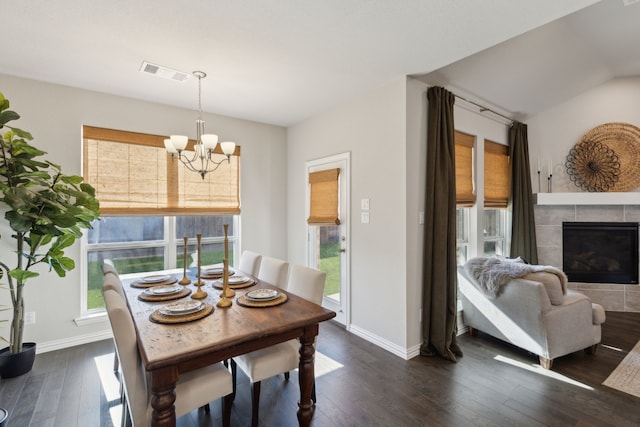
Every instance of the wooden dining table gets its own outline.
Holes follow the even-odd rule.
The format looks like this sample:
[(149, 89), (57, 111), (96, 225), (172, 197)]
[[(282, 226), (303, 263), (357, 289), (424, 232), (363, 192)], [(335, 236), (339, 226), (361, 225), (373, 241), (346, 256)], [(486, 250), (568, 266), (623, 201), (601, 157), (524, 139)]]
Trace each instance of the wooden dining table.
[[(145, 368), (149, 375), (150, 383), (153, 426), (176, 426), (176, 417), (174, 404), (176, 383), (181, 374), (240, 355), (292, 339), (300, 340), (299, 382), (300, 392), (297, 415), (300, 426), (309, 426), (313, 415), (313, 406), (311, 395), (314, 379), (314, 340), (319, 331), (319, 323), (333, 318), (336, 313), (295, 295), (281, 290), (289, 298), (282, 305), (268, 307), (247, 307), (237, 304), (237, 298), (249, 291), (260, 288), (279, 289), (272, 285), (254, 278), (256, 283), (250, 287), (235, 290), (236, 294), (229, 308), (216, 308), (221, 291), (213, 287), (213, 280), (205, 280), (205, 285), (200, 288), (208, 294), (202, 301), (215, 307), (211, 314), (199, 320), (175, 324), (162, 324), (151, 320), (151, 314), (171, 301), (151, 302), (143, 301), (139, 297), (144, 290), (130, 285), (141, 278), (150, 275), (170, 275), (178, 279), (183, 278), (183, 269), (142, 274), (124, 274), (120, 276), (126, 293), (128, 305), (134, 320), (138, 341), (138, 348)], [(195, 293), (195, 269), (190, 269), (189, 276), (192, 282), (188, 286)], [(192, 296), (185, 296), (183, 300), (190, 300)]]

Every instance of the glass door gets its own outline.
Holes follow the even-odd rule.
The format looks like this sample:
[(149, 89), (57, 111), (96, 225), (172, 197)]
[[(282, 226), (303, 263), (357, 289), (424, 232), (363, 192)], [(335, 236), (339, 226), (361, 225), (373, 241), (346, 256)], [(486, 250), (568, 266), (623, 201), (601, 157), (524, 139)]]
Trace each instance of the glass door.
[[(307, 162), (307, 174), (334, 168), (340, 168), (339, 181), (339, 225), (308, 225), (308, 266), (323, 271), (327, 274), (323, 302), (323, 306), (336, 312), (336, 321), (348, 326), (349, 320), (349, 243), (348, 239), (349, 233), (348, 195), (349, 169), (349, 153), (343, 154)], [(307, 194), (308, 201), (311, 195)]]

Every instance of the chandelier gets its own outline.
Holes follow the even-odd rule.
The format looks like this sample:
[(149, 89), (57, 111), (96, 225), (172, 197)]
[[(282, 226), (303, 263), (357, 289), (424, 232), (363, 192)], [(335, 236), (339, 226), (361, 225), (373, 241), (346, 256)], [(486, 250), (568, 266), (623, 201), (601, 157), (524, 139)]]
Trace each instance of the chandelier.
[(201, 95), (201, 80), (206, 77), (206, 73), (199, 71), (194, 71), (192, 74), (198, 78), (198, 117), (196, 121), (196, 141), (193, 147), (192, 153), (186, 150), (189, 141), (188, 136), (180, 135), (171, 135), (169, 139), (164, 140), (165, 149), (171, 154), (173, 160), (176, 153), (178, 158), (185, 166), (189, 170), (200, 174), (203, 180), (208, 173), (216, 170), (224, 162), (230, 163), (230, 156), (235, 152), (235, 142), (222, 142), (219, 144), (222, 152), (227, 158), (216, 161), (213, 157), (214, 151), (218, 144), (218, 136), (213, 134), (204, 134), (204, 121), (202, 118)]

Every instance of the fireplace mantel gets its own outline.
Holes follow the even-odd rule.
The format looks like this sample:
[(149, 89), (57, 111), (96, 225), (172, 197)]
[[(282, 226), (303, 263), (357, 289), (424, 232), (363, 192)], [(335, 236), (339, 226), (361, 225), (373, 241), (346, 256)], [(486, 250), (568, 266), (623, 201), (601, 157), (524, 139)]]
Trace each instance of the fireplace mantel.
[(536, 205), (640, 205), (640, 192), (573, 192), (571, 193), (540, 193), (534, 194)]

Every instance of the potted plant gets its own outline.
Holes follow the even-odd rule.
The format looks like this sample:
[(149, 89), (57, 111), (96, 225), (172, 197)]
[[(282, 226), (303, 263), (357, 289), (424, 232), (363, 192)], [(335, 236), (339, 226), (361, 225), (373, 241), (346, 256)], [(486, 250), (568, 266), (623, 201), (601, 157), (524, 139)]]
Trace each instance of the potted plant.
[[(99, 203), (95, 197), (95, 189), (78, 176), (62, 174), (60, 166), (41, 158), (47, 153), (29, 144), (33, 138), (30, 133), (7, 124), (20, 118), (16, 112), (9, 110), (10, 102), (0, 92), (0, 206), (5, 210), (4, 217), (13, 233), (11, 246), (15, 251), (15, 264), (0, 258), (0, 280), (10, 295), (11, 307), (2, 309), (13, 312), (10, 329), (9, 347), (0, 351), (0, 376), (5, 378), (24, 374), (31, 369), (35, 355), (35, 343), (23, 343), (25, 306), (23, 292), (27, 281), (40, 275), (33, 267), (44, 265), (61, 277), (75, 268), (75, 261), (64, 255), (64, 250), (70, 246), (82, 235), (81, 228), (91, 228), (91, 222), (99, 217)], [(20, 365), (26, 354), (25, 365)], [(17, 358), (18, 366), (12, 366)]]

